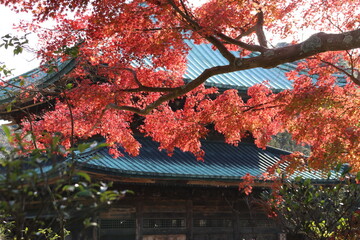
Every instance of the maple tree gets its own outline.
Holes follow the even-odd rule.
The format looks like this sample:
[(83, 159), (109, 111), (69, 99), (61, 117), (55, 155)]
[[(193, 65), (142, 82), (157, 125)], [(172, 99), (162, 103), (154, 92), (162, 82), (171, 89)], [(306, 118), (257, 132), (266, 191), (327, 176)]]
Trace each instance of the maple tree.
[[(131, 123), (141, 115), (143, 123), (138, 128), (144, 135), (149, 136), (160, 143), (160, 149), (165, 149), (171, 154), (175, 147), (194, 153), (200, 160), (203, 156), (200, 139), (205, 138), (209, 131), (209, 125), (224, 136), (227, 143), (236, 144), (251, 131), (257, 145), (264, 148), (272, 135), (287, 130), (297, 142), (310, 145), (312, 152), (308, 158), (297, 152), (284, 158), (290, 172), (307, 168), (320, 169), (330, 169), (340, 163), (351, 163), (353, 171), (360, 171), (360, 141), (360, 78), (359, 74), (360, 18), (359, 2), (355, 0), (340, 1), (336, 0), (293, 0), (211, 0), (196, 8), (188, 0), (56, 0), (0, 0), (0, 3), (10, 6), (16, 11), (24, 11), (33, 13), (33, 21), (19, 26), (24, 29), (38, 32), (43, 46), (38, 53), (45, 63), (61, 58), (65, 60), (76, 57), (78, 66), (65, 77), (67, 81), (53, 110), (44, 113), (39, 121), (23, 121), (24, 130), (32, 130), (38, 137), (44, 132), (62, 132), (63, 144), (69, 147), (73, 142), (73, 137), (86, 138), (99, 134), (103, 136), (112, 148), (111, 153), (117, 156), (119, 145), (132, 155), (138, 154), (140, 145), (134, 137)], [(298, 67), (286, 75), (293, 84), (293, 89), (274, 94), (265, 84), (252, 86), (248, 91), (249, 100), (243, 101), (235, 89), (222, 92), (215, 88), (205, 89), (204, 82), (212, 76), (259, 67), (272, 68), (280, 64), (298, 61)], [(189, 48), (186, 41), (192, 41), (196, 44), (211, 43), (227, 61), (226, 65), (208, 68), (190, 82), (185, 82), (183, 76), (186, 70), (186, 58)], [(270, 36), (293, 37), (290, 45), (279, 47), (272, 47)], [(306, 29), (319, 31), (303, 42), (298, 39), (294, 33)], [(183, 98), (184, 106), (175, 110), (171, 106), (173, 99)], [(50, 19), (57, 21), (54, 29), (42, 28), (41, 24)], [(44, 101), (39, 93), (35, 101)], [(239, 58), (232, 51), (240, 52)], [(40, 143), (47, 143), (44, 137)]]

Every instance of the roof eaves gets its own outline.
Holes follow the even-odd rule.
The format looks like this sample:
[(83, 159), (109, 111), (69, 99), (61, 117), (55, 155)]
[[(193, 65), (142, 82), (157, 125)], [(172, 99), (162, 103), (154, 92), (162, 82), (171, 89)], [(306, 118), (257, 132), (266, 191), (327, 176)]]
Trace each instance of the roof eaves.
[(149, 177), (157, 179), (162, 179), (167, 178), (165, 179), (182, 180), (198, 180), (217, 181), (241, 182), (240, 176), (223, 176), (205, 175), (183, 174), (163, 173), (153, 172), (133, 171), (117, 169), (113, 169), (95, 165), (89, 164), (85, 164), (80, 168), (83, 170), (92, 172), (97, 173), (123, 177), (149, 178)]

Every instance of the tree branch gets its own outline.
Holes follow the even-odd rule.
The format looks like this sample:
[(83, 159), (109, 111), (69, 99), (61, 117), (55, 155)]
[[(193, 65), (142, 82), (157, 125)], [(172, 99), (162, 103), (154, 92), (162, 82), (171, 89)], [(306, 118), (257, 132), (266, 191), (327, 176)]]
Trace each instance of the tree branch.
[(265, 34), (263, 29), (264, 19), (264, 15), (261, 9), (258, 10), (260, 11), (256, 14), (257, 18), (257, 22), (255, 26), (255, 29), (256, 33), (260, 46), (268, 48), (267, 47), (267, 43)]
[(148, 115), (151, 111), (165, 102), (176, 98), (187, 93), (202, 84), (209, 78), (216, 75), (260, 67), (265, 68), (273, 68), (280, 64), (297, 61), (326, 51), (339, 51), (360, 48), (360, 29), (357, 30), (336, 34), (319, 33), (312, 36), (303, 42), (293, 45), (275, 49), (270, 49), (266, 51), (262, 55), (250, 58), (236, 59), (235, 64), (231, 64), (227, 65), (214, 67), (204, 70), (197, 78), (183, 86), (169, 93), (164, 95), (143, 109), (130, 106), (119, 106), (115, 104), (110, 104), (106, 107), (109, 108), (131, 111), (140, 115)]
[[(230, 62), (228, 63), (233, 63), (236, 59), (234, 55), (230, 52), (220, 40), (213, 36), (209, 35), (204, 35), (203, 37), (211, 43), (217, 48), (224, 58), (225, 58)], [(187, 22), (188, 22), (191, 27), (194, 31), (200, 31), (202, 28), (193, 18), (184, 12), (175, 4), (173, 0), (168, 0), (168, 2), (179, 15)]]
[(225, 46), (220, 40), (213, 36), (208, 36), (204, 38), (207, 40), (215, 46), (219, 51), (222, 55), (222, 56), (228, 60), (230, 64), (234, 62), (236, 58)]
[(250, 58), (238, 59), (237, 64), (233, 67), (231, 71), (237, 71), (259, 67), (266, 68), (272, 68), (284, 63), (292, 62), (316, 55), (316, 54), (329, 51), (339, 51), (360, 48), (360, 29), (337, 34), (328, 34), (321, 32), (313, 35), (306, 40), (300, 43), (275, 49), (268, 49), (261, 55)]
[(226, 65), (224, 66), (219, 66), (210, 68), (203, 71), (197, 78), (183, 86), (167, 94), (162, 96), (152, 103), (148, 105), (143, 109), (138, 108), (130, 106), (119, 106), (115, 104), (110, 104), (106, 107), (109, 108), (120, 110), (125, 110), (130, 111), (136, 113), (140, 115), (145, 115), (149, 114), (152, 110), (159, 106), (163, 103), (176, 98), (185, 94), (189, 92), (197, 87), (203, 83), (209, 78), (212, 76), (225, 73), (229, 71), (229, 66), (231, 65)]
[[(126, 92), (172, 92), (180, 89), (181, 87), (170, 88), (164, 87), (154, 87), (144, 86), (140, 81), (137, 76), (137, 75), (136, 71), (130, 68), (120, 68), (119, 70), (129, 71), (132, 74), (135, 81), (138, 86), (137, 88), (127, 89), (121, 89), (121, 91)], [(107, 67), (109, 66), (103, 65), (100, 66)]]
[(233, 44), (250, 51), (264, 52), (269, 49), (263, 46), (255, 45), (248, 44), (238, 40), (232, 38), (222, 33), (218, 33), (217, 36), (221, 38), (223, 40), (231, 44)]
[(330, 62), (324, 60), (320, 60), (320, 61), (333, 67), (339, 71), (343, 73), (349, 77), (356, 85), (360, 86), (360, 79), (357, 78), (353, 75), (349, 73), (344, 69)]
[(137, 76), (137, 75), (136, 71), (130, 68), (121, 68), (118, 70), (123, 70), (131, 72), (136, 83), (140, 88), (143, 87), (142, 83), (140, 82)]
[(162, 87), (152, 87), (144, 86), (138, 79), (136, 71), (130, 68), (120, 68), (120, 70), (124, 70), (129, 71), (133, 74), (134, 79), (136, 83), (139, 87), (134, 89), (125, 89), (121, 91), (128, 92), (139, 92), (143, 91), (148, 92), (172, 92), (180, 89), (181, 87), (170, 88)]
[(247, 36), (253, 33), (254, 31), (255, 33), (255, 26), (252, 26), (252, 27), (245, 31), (244, 31), (239, 35), (235, 38), (235, 40), (239, 40), (240, 39), (243, 37)]
[(173, 92), (178, 90), (182, 88), (180, 87), (171, 88), (161, 87), (152, 87), (142, 86), (142, 87), (127, 89), (121, 89), (121, 91), (126, 92)]

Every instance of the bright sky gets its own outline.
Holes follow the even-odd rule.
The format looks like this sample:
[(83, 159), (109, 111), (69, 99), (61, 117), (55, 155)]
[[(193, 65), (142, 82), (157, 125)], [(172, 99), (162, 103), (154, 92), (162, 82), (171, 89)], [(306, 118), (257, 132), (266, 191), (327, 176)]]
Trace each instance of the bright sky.
[[(28, 71), (38, 66), (39, 62), (36, 58), (35, 54), (25, 51), (21, 55), (14, 56), (11, 50), (6, 50), (3, 46), (0, 50), (0, 62), (4, 62), (8, 68), (12, 69), (15, 76)], [(7, 8), (1, 5), (0, 6), (0, 20), (1, 24), (0, 31), (0, 37), (10, 33), (14, 35), (21, 36), (25, 34), (14, 30), (14, 26), (20, 22), (20, 19), (29, 19), (29, 15), (25, 14), (17, 14), (11, 11)], [(37, 41), (35, 35), (33, 34), (28, 35), (31, 47), (36, 48), (36, 43)]]

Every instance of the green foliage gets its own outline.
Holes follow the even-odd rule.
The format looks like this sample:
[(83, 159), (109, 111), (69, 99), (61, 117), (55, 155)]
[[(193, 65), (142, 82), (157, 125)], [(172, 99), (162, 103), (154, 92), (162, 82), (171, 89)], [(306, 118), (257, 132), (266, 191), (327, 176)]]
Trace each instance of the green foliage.
[(277, 218), (290, 232), (297, 233), (301, 233), (312, 239), (340, 239), (344, 240), (359, 239), (360, 235), (360, 219), (357, 213), (360, 203), (360, 185), (357, 184), (353, 176), (352, 177), (346, 169), (341, 181), (335, 182), (330, 181), (326, 184), (321, 185), (312, 183), (311, 180), (298, 177), (294, 180), (284, 182), (281, 187), (270, 195), (266, 195), (266, 198), (270, 200), (272, 214), (277, 216)]
[[(26, 35), (20, 37), (16, 36), (13, 36), (9, 34), (6, 35), (1, 37), (0, 48), (3, 47), (6, 49), (13, 48), (13, 54), (16, 55), (21, 54), (23, 51), (24, 47), (28, 44), (28, 40)], [(0, 65), (0, 76), (3, 75), (6, 77), (12, 74), (12, 70), (7, 68), (6, 65), (2, 64), (4, 65)]]
[[(45, 239), (50, 240), (57, 240), (61, 239), (61, 236), (56, 233), (50, 228), (45, 228), (43, 229), (39, 229), (37, 233), (37, 235), (41, 235), (45, 237)], [(65, 230), (65, 236), (67, 236), (71, 233), (69, 231)]]
[[(110, 203), (125, 194), (110, 189), (112, 183), (94, 182), (88, 174), (77, 170), (76, 161), (64, 157), (64, 148), (60, 145), (58, 136), (53, 136), (45, 149), (32, 148), (32, 142), (27, 140), (35, 138), (13, 133), (5, 126), (4, 131), (13, 147), (11, 148), (0, 147), (0, 234), (11, 239), (64, 239), (69, 232), (64, 228), (76, 218), (88, 219), (83, 223), (88, 227), (96, 226), (91, 222), (91, 218), (99, 207)], [(75, 151), (86, 151), (85, 145), (81, 145), (80, 149), (71, 149), (70, 155), (76, 156)]]
[[(3, 76), (4, 75), (6, 77), (12, 74), (12, 69), (8, 69), (6, 65), (2, 64), (1, 66), (0, 64), (0, 74), (1, 72)], [(1, 74), (0, 75), (1, 77)]]
[(55, 51), (56, 54), (62, 55), (64, 54), (72, 58), (74, 58), (78, 57), (79, 53), (80, 53), (80, 49), (79, 45), (76, 45), (72, 47), (69, 47), (65, 45), (61, 47), (57, 50), (59, 51)]
[(28, 40), (26, 37), (26, 35), (21, 37), (13, 36), (12, 36), (9, 34), (6, 35), (2, 37), (1, 38), (3, 42), (4, 43), (0, 44), (0, 47), (5, 47), (5, 49), (9, 49), (7, 48), (11, 47), (15, 48), (13, 50), (14, 55), (17, 55), (23, 52), (23, 49), (24, 45), (28, 44)]

